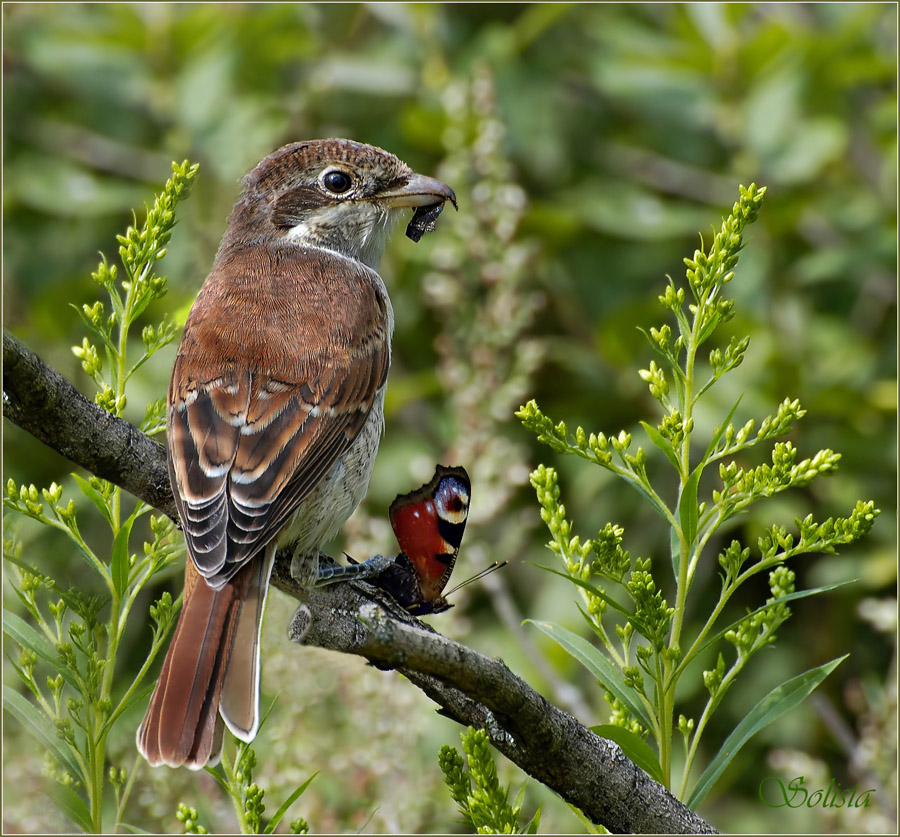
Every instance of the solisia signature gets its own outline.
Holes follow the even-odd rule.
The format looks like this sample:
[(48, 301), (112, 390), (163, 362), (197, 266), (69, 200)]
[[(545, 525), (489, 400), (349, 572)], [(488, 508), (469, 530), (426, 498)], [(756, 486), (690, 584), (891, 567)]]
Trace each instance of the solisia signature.
[(806, 779), (802, 776), (790, 780), (786, 785), (780, 778), (769, 776), (762, 780), (759, 787), (759, 797), (767, 806), (775, 808), (787, 807), (792, 808), (809, 807), (837, 808), (848, 807), (868, 807), (870, 803), (870, 795), (875, 793), (875, 789), (859, 790), (859, 788), (844, 789), (833, 777), (827, 789), (805, 787)]

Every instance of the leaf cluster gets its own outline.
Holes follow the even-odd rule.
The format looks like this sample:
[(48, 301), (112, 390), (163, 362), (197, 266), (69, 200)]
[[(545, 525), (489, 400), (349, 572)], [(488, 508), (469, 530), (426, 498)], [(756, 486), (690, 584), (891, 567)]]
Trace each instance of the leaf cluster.
[[(53, 765), (51, 771), (58, 783), (53, 796), (61, 811), (86, 832), (98, 833), (104, 830), (104, 798), (110, 788), (115, 805), (114, 831), (120, 827), (136, 771), (109, 764), (108, 739), (118, 719), (148, 691), (142, 684), (170, 631), (179, 607), (167, 592), (149, 608), (154, 631), (148, 655), (126, 686), (116, 681), (116, 668), (126, 629), (138, 597), (151, 577), (174, 562), (182, 546), (169, 519), (150, 516), (150, 536), (139, 555), (132, 543), (136, 524), (151, 508), (138, 501), (130, 513), (123, 510), (122, 489), (104, 480), (72, 474), (76, 488), (99, 515), (113, 539), (108, 556), (82, 534), (77, 503), (55, 482), (43, 489), (7, 480), (3, 508), (61, 533), (100, 584), (101, 594), (88, 594), (85, 587), (65, 587), (50, 573), (22, 560), (22, 546), (8, 526), (4, 528), (4, 556), (14, 570), (11, 587), (28, 619), (4, 607), (4, 633), (20, 647), (18, 664), (12, 664), (30, 699), (5, 684), (4, 703), (31, 734), (46, 747)], [(138, 229), (137, 221), (119, 240), (124, 279), (104, 256), (92, 278), (107, 291), (112, 311), (107, 317), (102, 301), (78, 310), (90, 336), (73, 350), (97, 388), (95, 402), (119, 417), (127, 405), (126, 387), (134, 372), (175, 335), (168, 322), (143, 328), (143, 352), (133, 364), (129, 359), (128, 331), (151, 303), (165, 294), (166, 280), (155, 272), (175, 223), (175, 206), (189, 194), (198, 166), (173, 164), (173, 173)], [(142, 428), (151, 433), (165, 425), (162, 402), (152, 402), (146, 410)]]
[[(607, 470), (636, 490), (667, 524), (671, 532), (669, 553), (676, 599), (670, 604), (660, 593), (660, 568), (644, 558), (633, 558), (624, 547), (625, 531), (617, 523), (607, 523), (594, 538), (581, 539), (566, 515), (556, 470), (541, 464), (530, 476), (550, 536), (548, 547), (561, 560), (563, 575), (578, 587), (584, 604), (580, 611), (602, 644), (603, 652), (557, 625), (534, 623), (582, 662), (597, 678), (610, 703), (617, 741), (650, 773), (670, 785), (673, 740), (676, 729), (684, 743), (684, 765), (678, 794), (696, 805), (737, 750), (723, 747), (688, 795), (692, 780), (691, 769), (709, 719), (752, 656), (775, 641), (777, 629), (790, 617), (789, 599), (822, 593), (833, 587), (795, 592), (795, 575), (784, 562), (800, 554), (829, 553), (868, 534), (879, 512), (872, 501), (859, 502), (848, 517), (816, 521), (812, 514), (795, 521), (796, 535), (773, 525), (758, 539), (756, 553), (735, 539), (718, 557), (722, 571), (720, 596), (695, 637), (684, 635), (685, 605), (700, 562), (708, 559), (708, 545), (729, 520), (764, 499), (834, 473), (841, 457), (828, 448), (802, 460), (791, 441), (774, 441), (770, 463), (749, 467), (742, 464), (746, 450), (788, 433), (805, 414), (797, 399), (785, 398), (774, 413), (757, 424), (751, 419), (738, 428), (733, 421), (740, 398), (702, 446), (693, 418), (698, 404), (714, 385), (740, 365), (749, 347), (749, 337), (731, 337), (724, 349), (713, 347), (703, 363), (699, 352), (719, 328), (734, 317), (734, 302), (724, 296), (725, 287), (733, 281), (746, 226), (757, 218), (766, 189), (746, 187), (707, 249), (698, 249), (686, 263), (686, 290), (670, 279), (658, 302), (675, 320), (644, 333), (657, 358), (638, 373), (663, 412), (656, 424), (640, 423), (650, 443), (671, 466), (677, 476), (678, 497), (668, 500), (647, 473), (647, 452), (625, 430), (609, 435), (577, 427), (573, 432), (544, 414), (533, 399), (516, 413), (525, 427), (555, 452), (575, 455)], [(715, 667), (701, 673), (709, 698), (699, 720), (674, 715), (675, 686), (699, 655), (722, 641), (734, 649), (730, 665), (720, 650)], [(817, 686), (837, 661), (802, 674), (793, 688), (773, 691), (747, 716), (754, 733), (761, 718), (769, 723)], [(717, 623), (737, 589), (752, 576), (768, 570), (771, 599), (718, 632)], [(716, 462), (720, 484), (703, 500), (700, 491), (701, 477)], [(607, 626), (609, 612), (617, 614), (614, 636)], [(645, 738), (655, 741), (657, 754), (649, 758)]]
[(466, 823), (479, 834), (536, 834), (540, 823), (540, 808), (524, 828), (520, 824), (520, 816), (524, 791), (523, 785), (514, 803), (509, 803), (509, 790), (501, 787), (487, 732), (469, 727), (461, 736), (465, 758), (454, 748), (448, 745), (442, 747), (439, 756), (439, 763), (445, 782)]
[[(231, 800), (236, 814), (241, 834), (273, 834), (292, 804), (300, 798), (318, 774), (314, 774), (292, 791), (269, 819), (265, 817), (265, 802), (266, 790), (253, 780), (253, 772), (257, 764), (256, 752), (248, 743), (234, 739), (237, 743), (232, 756), (226, 754), (218, 768), (205, 768), (216, 780), (226, 797)], [(182, 802), (178, 806), (176, 818), (185, 824), (186, 833), (208, 833), (199, 822), (197, 809), (189, 806)], [(305, 818), (299, 817), (289, 822), (289, 834), (308, 834), (309, 826)]]
[[(188, 196), (196, 178), (199, 166), (185, 162), (172, 164), (173, 175), (148, 210), (144, 223), (139, 227), (136, 218), (125, 234), (117, 236), (124, 277), (119, 281), (118, 268), (103, 256), (97, 270), (90, 275), (93, 281), (107, 292), (111, 312), (107, 315), (103, 301), (72, 307), (79, 315), (89, 334), (72, 351), (81, 361), (84, 371), (99, 387), (94, 401), (117, 416), (121, 416), (126, 406), (125, 386), (138, 369), (155, 353), (173, 340), (176, 332), (175, 325), (166, 317), (157, 325), (147, 324), (142, 330), (143, 351), (135, 361), (126, 363), (127, 343), (130, 329), (151, 303), (166, 295), (167, 278), (156, 273), (156, 266), (165, 256), (175, 222), (175, 206)], [(165, 424), (164, 401), (160, 399), (148, 403), (140, 429), (151, 434), (163, 429)], [(101, 350), (106, 358), (105, 368)]]

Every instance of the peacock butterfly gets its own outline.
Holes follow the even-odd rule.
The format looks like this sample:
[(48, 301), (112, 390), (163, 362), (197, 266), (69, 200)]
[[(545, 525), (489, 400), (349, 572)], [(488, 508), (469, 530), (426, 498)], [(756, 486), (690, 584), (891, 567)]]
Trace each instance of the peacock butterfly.
[[(391, 524), (401, 549), (393, 564), (369, 581), (390, 595), (396, 602), (413, 615), (423, 615), (442, 612), (452, 607), (442, 593), (450, 577), (457, 557), (467, 521), (471, 489), (470, 479), (464, 468), (438, 465), (430, 482), (409, 494), (399, 495), (390, 506), (389, 515)], [(487, 570), (466, 581), (454, 590), (501, 566), (494, 564)]]

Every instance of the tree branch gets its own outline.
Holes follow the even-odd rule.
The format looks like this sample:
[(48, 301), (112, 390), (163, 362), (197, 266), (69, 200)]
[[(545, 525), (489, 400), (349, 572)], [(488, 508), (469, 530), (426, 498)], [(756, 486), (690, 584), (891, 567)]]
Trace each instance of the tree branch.
[[(290, 556), (279, 554), (272, 579), (272, 584), (301, 602), (288, 630), (292, 641), (361, 656), (380, 668), (396, 669), (439, 705), (442, 712), (460, 723), (485, 729), (497, 749), (592, 820), (616, 833), (717, 833), (713, 828), (627, 759), (617, 744), (599, 737), (541, 696), (497, 659), (488, 658), (429, 629), (364, 582), (350, 582), (307, 591), (290, 578)], [(70, 384), (14, 338), (4, 332), (4, 416), (75, 463), (121, 487), (168, 516), (175, 514), (163, 447), (128, 423), (116, 418), (82, 396)]]
[(287, 630), (292, 641), (361, 656), (382, 669), (396, 669), (440, 705), (443, 713), (462, 724), (486, 729), (494, 746), (527, 773), (557, 792), (563, 799), (579, 808), (588, 818), (615, 833), (717, 833), (706, 823), (628, 759), (616, 743), (599, 737), (537, 693), (499, 659), (487, 657), (430, 629), (380, 596), (380, 591), (363, 582), (304, 590), (289, 576), (290, 555), (278, 555), (272, 585), (302, 602)]
[(177, 516), (170, 486), (164, 447), (128, 422), (114, 416), (82, 395), (69, 382), (11, 335), (3, 331), (3, 415), (42, 442), (98, 477), (110, 481), (177, 521)]

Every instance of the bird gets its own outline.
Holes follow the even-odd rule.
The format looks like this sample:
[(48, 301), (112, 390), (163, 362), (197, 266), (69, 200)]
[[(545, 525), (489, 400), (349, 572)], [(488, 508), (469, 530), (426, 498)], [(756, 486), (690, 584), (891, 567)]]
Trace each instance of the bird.
[(348, 577), (367, 563), (329, 573), (318, 567), (321, 548), (337, 533), (365, 495), (382, 433), (385, 386), (391, 361), (392, 305), (377, 265), (394, 222), (408, 209), (416, 210), (407, 233), (414, 241), (431, 228), (445, 201), (457, 206), (454, 191), (442, 181), (416, 173), (396, 156), (376, 146), (335, 138), (290, 143), (268, 155), (243, 178), (241, 193), (232, 210), (212, 268), (188, 316), (168, 388), (167, 457), (172, 489), (188, 552), (182, 608), (161, 672), (137, 735), (137, 747), (150, 764), (198, 770), (219, 761), (225, 726), (242, 741), (253, 741), (259, 728), (260, 632), (272, 567), (278, 548), (291, 549), (291, 574), (307, 587)]

